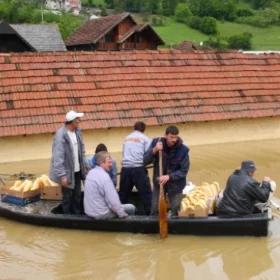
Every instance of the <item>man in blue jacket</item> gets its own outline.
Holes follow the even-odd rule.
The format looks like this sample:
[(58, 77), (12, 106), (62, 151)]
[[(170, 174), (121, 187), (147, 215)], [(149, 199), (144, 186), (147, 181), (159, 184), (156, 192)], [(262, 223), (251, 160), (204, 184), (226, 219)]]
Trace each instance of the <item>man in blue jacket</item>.
[[(151, 215), (158, 215), (159, 184), (164, 184), (165, 193), (167, 193), (171, 208), (171, 212), (172, 216), (176, 216), (179, 209), (182, 197), (182, 191), (186, 184), (186, 177), (190, 166), (189, 155), (189, 148), (185, 145), (184, 145), (182, 140), (179, 136), (179, 129), (175, 126), (169, 126), (165, 132), (165, 136), (160, 138), (154, 138), (148, 150), (144, 156), (144, 163), (145, 165), (153, 162), (154, 166), (153, 175), (153, 183), (152, 208)], [(163, 158), (163, 175), (159, 177), (159, 151), (162, 150)]]

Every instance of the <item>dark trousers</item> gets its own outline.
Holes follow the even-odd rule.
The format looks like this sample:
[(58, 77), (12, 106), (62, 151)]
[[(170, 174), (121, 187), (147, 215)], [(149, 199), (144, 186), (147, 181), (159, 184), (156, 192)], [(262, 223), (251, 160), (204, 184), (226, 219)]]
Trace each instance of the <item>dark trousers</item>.
[(63, 213), (66, 214), (81, 214), (80, 199), (81, 201), (81, 173), (76, 171), (75, 176), (75, 184), (74, 189), (71, 189), (66, 187), (62, 187), (62, 191), (63, 197), (62, 203)]
[[(171, 215), (176, 217), (180, 208), (181, 201), (183, 197), (182, 190), (172, 191), (167, 192), (166, 188), (165, 190), (165, 195), (167, 195), (169, 202), (171, 210)], [(152, 196), (152, 206), (151, 215), (158, 215), (158, 211), (159, 193), (159, 186), (158, 184), (154, 184), (154, 186)]]
[(145, 214), (148, 215), (150, 214), (151, 204), (151, 187), (149, 178), (146, 170), (145, 167), (138, 167), (128, 168), (124, 167), (121, 169), (120, 186), (119, 194), (122, 204), (127, 204), (129, 196), (134, 186), (136, 187), (141, 198), (144, 208)]

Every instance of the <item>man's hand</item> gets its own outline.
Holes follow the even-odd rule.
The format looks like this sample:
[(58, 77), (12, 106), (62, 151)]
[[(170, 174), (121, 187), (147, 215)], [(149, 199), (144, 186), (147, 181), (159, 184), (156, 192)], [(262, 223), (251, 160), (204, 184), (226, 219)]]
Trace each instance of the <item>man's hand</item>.
[(120, 219), (124, 219), (128, 218), (129, 215), (127, 214), (119, 217)]
[(159, 151), (162, 151), (163, 150), (163, 146), (162, 142), (158, 141), (153, 149), (153, 154), (155, 154)]
[(270, 177), (265, 176), (263, 180), (265, 182), (270, 182), (271, 181)]
[(68, 181), (67, 176), (63, 176), (62, 178), (61, 176), (61, 184), (63, 187), (67, 187), (68, 185)]
[(170, 180), (170, 176), (168, 175), (162, 175), (164, 176), (160, 176), (159, 179), (159, 183), (164, 185)]

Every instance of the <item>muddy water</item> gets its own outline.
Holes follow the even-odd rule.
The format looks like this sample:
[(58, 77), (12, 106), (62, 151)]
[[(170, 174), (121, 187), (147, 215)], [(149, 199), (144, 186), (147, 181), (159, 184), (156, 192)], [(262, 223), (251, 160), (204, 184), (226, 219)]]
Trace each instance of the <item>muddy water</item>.
[[(271, 224), (270, 236), (265, 238), (243, 237), (206, 237), (184, 236), (171, 236), (165, 241), (160, 241), (156, 235), (106, 233), (53, 229), (26, 225), (13, 222), (0, 218), (0, 279), (145, 279), (245, 279), (280, 279), (280, 218), (276, 217)], [(191, 169), (189, 175), (189, 179), (197, 184), (204, 181), (217, 181), (223, 186), (229, 173), (238, 166), (242, 159), (254, 159), (258, 167), (257, 176), (260, 179), (267, 174), (280, 183), (280, 139), (270, 141), (238, 143), (193, 147), (191, 151)], [(15, 163), (0, 165), (0, 173), (15, 173), (23, 170), (35, 174), (47, 173), (49, 161), (43, 161)], [(118, 162), (121, 155), (114, 155)]]

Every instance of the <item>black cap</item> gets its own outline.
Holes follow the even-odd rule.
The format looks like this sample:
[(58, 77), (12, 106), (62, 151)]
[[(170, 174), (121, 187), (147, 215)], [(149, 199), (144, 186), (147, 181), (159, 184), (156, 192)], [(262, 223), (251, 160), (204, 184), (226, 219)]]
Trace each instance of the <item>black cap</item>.
[(249, 172), (254, 172), (256, 169), (255, 163), (253, 161), (249, 160), (244, 160), (246, 161), (242, 161), (241, 165), (241, 169), (246, 171)]

